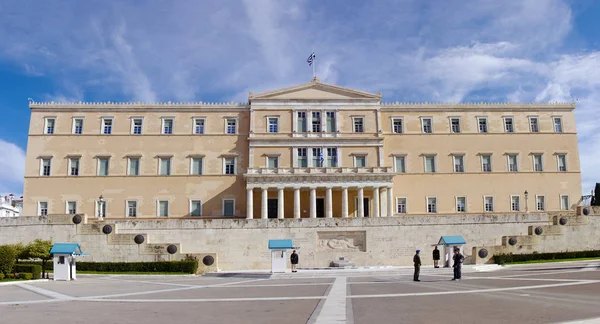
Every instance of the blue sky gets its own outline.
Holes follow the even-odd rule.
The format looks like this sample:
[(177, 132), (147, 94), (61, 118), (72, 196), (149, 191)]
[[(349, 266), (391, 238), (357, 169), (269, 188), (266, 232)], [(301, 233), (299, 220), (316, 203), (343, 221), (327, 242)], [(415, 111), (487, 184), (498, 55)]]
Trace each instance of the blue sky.
[(317, 73), (322, 81), (372, 92), (382, 92), (385, 101), (577, 101), (576, 114), (585, 193), (600, 179), (600, 91), (600, 0), (483, 0), (479, 1), (437, 0), (319, 1), (315, 0), (165, 1), (6, 1), (0, 2), (0, 110), (4, 116), (0, 121), (0, 192), (21, 193), (29, 118), (27, 97), (39, 101), (245, 101), (249, 90), (256, 92), (307, 82), (313, 73), (304, 60), (314, 48), (317, 56)]

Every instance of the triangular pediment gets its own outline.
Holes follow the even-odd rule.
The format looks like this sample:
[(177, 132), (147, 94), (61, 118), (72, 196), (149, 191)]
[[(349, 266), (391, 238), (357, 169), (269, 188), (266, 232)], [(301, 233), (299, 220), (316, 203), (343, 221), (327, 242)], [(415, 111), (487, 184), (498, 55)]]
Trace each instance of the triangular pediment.
[(324, 83), (315, 78), (310, 82), (286, 88), (255, 94), (250, 93), (249, 100), (381, 100), (381, 94), (374, 94), (357, 90), (342, 87)]

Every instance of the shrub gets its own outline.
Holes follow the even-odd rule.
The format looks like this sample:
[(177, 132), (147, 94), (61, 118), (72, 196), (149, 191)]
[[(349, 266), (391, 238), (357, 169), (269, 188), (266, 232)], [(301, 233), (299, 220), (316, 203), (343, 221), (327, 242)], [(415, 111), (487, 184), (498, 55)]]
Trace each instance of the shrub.
[(8, 273), (12, 272), (12, 269), (15, 263), (17, 255), (17, 251), (13, 245), (0, 245), (0, 272)]
[(564, 259), (587, 258), (600, 257), (600, 250), (591, 250), (587, 251), (560, 252), (548, 253), (543, 253), (521, 254), (504, 254), (494, 255), (494, 259), (497, 264), (502, 264), (514, 262), (521, 262), (533, 260), (545, 260)]
[(5, 276), (9, 279), (15, 279), (15, 274), (13, 273), (9, 273)]
[(0, 280), (3, 280), (5, 276), (3, 273), (0, 273)]
[(14, 272), (21, 273), (31, 273), (33, 277), (33, 279), (40, 279), (41, 277), (42, 272), (42, 268), (40, 265), (34, 264), (16, 264), (13, 269), (14, 269)]
[(166, 261), (162, 262), (86, 262), (76, 262), (77, 270), (82, 271), (109, 272), (178, 272), (195, 274), (198, 268), (198, 261)]
[(20, 273), (20, 278), (26, 280), (31, 280), (33, 276), (32, 273)]

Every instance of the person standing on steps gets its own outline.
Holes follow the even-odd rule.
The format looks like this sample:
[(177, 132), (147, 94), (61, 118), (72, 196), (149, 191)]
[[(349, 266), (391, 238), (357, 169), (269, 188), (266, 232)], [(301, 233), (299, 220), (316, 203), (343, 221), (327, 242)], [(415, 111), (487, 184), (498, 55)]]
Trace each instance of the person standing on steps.
[(451, 280), (461, 280), (461, 272), (462, 264), (464, 261), (464, 256), (460, 253), (460, 249), (455, 247), (454, 249), (454, 253), (455, 253), (453, 257), (454, 278)]
[(293, 250), (292, 254), (290, 255), (290, 259), (292, 267), (292, 272), (297, 272), (297, 266), (299, 259), (298, 255), (296, 252), (296, 250)]
[(419, 278), (421, 264), (420, 255), (419, 257), (420, 250), (416, 250), (416, 253), (414, 257), (413, 256), (414, 270), (414, 276), (413, 280), (416, 281), (420, 281)]
[(433, 254), (434, 266), (434, 268), (439, 268), (439, 265), (438, 265), (440, 258), (440, 251), (439, 251), (437, 246), (435, 246), (435, 247), (432, 254)]

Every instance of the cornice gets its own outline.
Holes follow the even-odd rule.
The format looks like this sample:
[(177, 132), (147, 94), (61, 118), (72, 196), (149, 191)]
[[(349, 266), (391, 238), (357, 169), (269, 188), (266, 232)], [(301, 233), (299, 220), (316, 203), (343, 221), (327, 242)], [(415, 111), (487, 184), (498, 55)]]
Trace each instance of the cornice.
[(454, 111), (458, 112), (465, 111), (528, 111), (537, 110), (560, 111), (570, 111), (576, 108), (576, 103), (561, 102), (539, 103), (528, 103), (496, 102), (453, 103), (444, 103), (422, 102), (413, 103), (407, 102), (381, 102), (381, 111), (413, 111), (450, 112)]
[(240, 111), (249, 110), (250, 107), (248, 103), (228, 102), (155, 102), (151, 103), (143, 102), (112, 102), (109, 101), (105, 102), (30, 102), (28, 107), (32, 110), (47, 111), (82, 111), (123, 112), (121, 111), (140, 112), (161, 112), (165, 111), (174, 112), (197, 111)]

